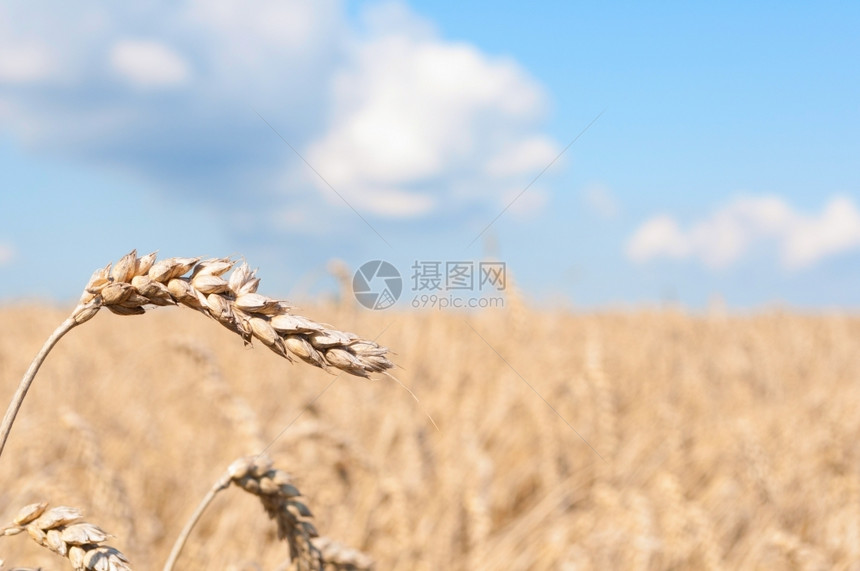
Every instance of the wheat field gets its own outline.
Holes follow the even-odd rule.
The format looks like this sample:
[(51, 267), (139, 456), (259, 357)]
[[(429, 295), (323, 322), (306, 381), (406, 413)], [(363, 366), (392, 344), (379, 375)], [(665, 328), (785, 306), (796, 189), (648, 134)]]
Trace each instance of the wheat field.
[[(0, 464), (0, 524), (10, 521), (23, 505), (42, 501), (81, 508), (88, 519), (114, 535), (111, 541), (139, 569), (159, 569), (196, 505), (235, 459), (265, 451), (301, 491), (321, 534), (373, 557), (377, 570), (495, 569), (860, 569), (860, 318), (839, 314), (805, 315), (774, 310), (745, 315), (693, 315), (674, 309), (590, 313), (534, 310), (523, 304), (471, 313), (364, 311), (349, 303), (322, 302), (302, 307), (302, 314), (352, 330), (393, 350), (396, 375), (420, 400), (383, 375), (370, 380), (289, 363), (259, 343), (248, 349), (234, 334), (189, 311), (163, 307), (139, 316), (121, 317), (104, 312), (67, 335), (50, 354), (23, 405)], [(220, 492), (193, 531), (175, 568), (223, 570), (279, 569), (290, 553), (255, 497), (233, 488)], [(8, 304), (0, 308), (0, 394), (7, 402), (41, 343), (68, 314), (68, 308)], [(9, 566), (67, 570), (69, 563), (25, 538), (0, 536), (0, 558)]]

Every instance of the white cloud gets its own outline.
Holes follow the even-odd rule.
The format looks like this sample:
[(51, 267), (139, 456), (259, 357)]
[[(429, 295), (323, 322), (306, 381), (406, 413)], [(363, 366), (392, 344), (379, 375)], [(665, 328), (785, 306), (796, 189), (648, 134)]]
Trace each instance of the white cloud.
[(797, 211), (776, 195), (757, 197), (738, 197), (705, 219), (693, 223), (685, 230), (669, 215), (659, 215), (643, 223), (628, 242), (627, 255), (633, 261), (641, 263), (660, 258), (681, 259), (696, 258), (710, 268), (724, 268), (736, 262), (753, 249), (769, 243), (776, 246), (781, 265), (788, 269), (800, 269), (811, 265), (826, 257), (855, 249), (860, 249), (860, 211), (850, 198), (839, 196), (831, 198), (819, 214), (809, 214)]
[(860, 212), (853, 202), (847, 197), (832, 198), (819, 217), (807, 217), (797, 220), (792, 233), (787, 236), (783, 248), (783, 260), (790, 267), (801, 267), (812, 263), (826, 256), (857, 248), (860, 244)]
[(493, 176), (500, 177), (517, 176), (528, 173), (536, 175), (553, 161), (559, 153), (557, 146), (546, 137), (539, 135), (534, 135), (519, 142), (512, 142), (489, 159), (486, 164), (486, 174)]
[(667, 215), (660, 215), (649, 220), (641, 225), (629, 242), (627, 250), (628, 256), (635, 262), (645, 262), (658, 257), (681, 258), (687, 257), (691, 251), (690, 242), (680, 229), (674, 219)]
[(0, 242), (0, 267), (6, 266), (15, 259), (16, 252), (13, 246), (7, 243)]
[(586, 204), (591, 210), (602, 218), (609, 219), (617, 217), (620, 209), (617, 199), (613, 194), (610, 188), (602, 184), (590, 184), (583, 190), (583, 198)]
[(48, 78), (54, 70), (55, 64), (54, 59), (46, 46), (39, 43), (0, 45), (0, 82), (9, 83), (28, 83), (40, 81)]
[[(326, 132), (308, 146), (306, 156), (347, 199), (378, 214), (395, 217), (422, 215), (469, 199), (502, 202), (501, 189), (526, 184), (525, 176), (535, 174), (553, 159), (558, 150), (553, 142), (533, 130), (544, 103), (541, 91), (513, 61), (490, 58), (471, 46), (442, 41), (420, 20), (396, 7), (386, 6), (370, 16), (374, 34), (369, 38), (356, 41), (351, 47), (346, 65), (336, 72), (331, 88), (333, 104)], [(321, 184), (321, 192), (330, 192)]]
[(169, 47), (160, 42), (149, 40), (122, 40), (114, 45), (110, 52), (109, 59), (112, 69), (129, 82), (142, 87), (160, 87), (177, 85), (186, 81), (189, 77), (189, 66), (181, 56)]
[[(288, 141), (361, 213), (397, 218), (450, 214), (490, 218), (505, 206), (506, 190), (523, 187), (558, 154), (559, 146), (539, 129), (546, 105), (544, 90), (512, 59), (486, 55), (473, 45), (442, 40), (430, 21), (415, 15), (405, 3), (370, 4), (356, 24), (342, 0), (255, 0), (194, 0), (160, 5), (158, 9), (89, 0), (67, 6), (43, 0), (0, 6), (0, 47), (48, 46), (52, 49), (9, 77), (50, 78), (52, 89), (30, 88), (4, 91), (0, 109), (5, 129), (33, 150), (124, 170), (175, 196), (206, 194), (215, 205), (236, 203), (216, 198), (236, 195), (239, 186), (260, 200), (244, 200), (248, 215), (264, 221), (298, 203), (313, 218), (343, 214), (343, 233), (364, 224), (256, 117), (255, 110)], [(539, 212), (547, 195), (534, 194), (517, 208)], [(167, 99), (152, 96), (159, 90), (178, 86)], [(141, 89), (135, 95), (115, 85), (126, 83)], [(17, 22), (14, 37), (5, 22)], [(218, 206), (226, 217), (233, 212)]]
[(258, 0), (250, 3), (233, 0), (191, 0), (186, 17), (195, 22), (202, 23), (222, 41), (227, 43), (236, 57), (244, 59), (250, 65), (262, 55), (270, 55), (274, 52), (289, 52), (298, 57), (310, 47), (329, 41), (328, 35), (341, 25), (340, 3), (333, 0), (293, 0), (287, 3), (280, 0)]
[(254, 0), (250, 2), (237, 0), (191, 0), (179, 15), (185, 37), (196, 37), (195, 49), (202, 60), (211, 95), (227, 101), (236, 97), (245, 108), (252, 105), (269, 119), (281, 117), (306, 117), (313, 114), (310, 106), (319, 106), (323, 101), (320, 93), (329, 78), (351, 32), (345, 21), (346, 16), (342, 1), (336, 0)]

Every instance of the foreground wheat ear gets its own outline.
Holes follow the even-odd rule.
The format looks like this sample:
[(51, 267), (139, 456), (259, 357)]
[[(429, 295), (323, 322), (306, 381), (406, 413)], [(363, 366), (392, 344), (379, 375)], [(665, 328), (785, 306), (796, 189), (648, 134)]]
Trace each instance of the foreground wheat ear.
[(47, 503), (28, 505), (22, 509), (9, 525), (0, 528), (0, 537), (15, 535), (26, 531), (33, 540), (61, 556), (68, 558), (76, 571), (92, 570), (103, 571), (132, 571), (128, 561), (122, 553), (112, 547), (101, 544), (110, 536), (96, 525), (82, 522), (82, 513), (76, 508), (62, 506), (47, 510)]
[[(136, 315), (145, 313), (147, 306), (181, 305), (204, 313), (239, 335), (249, 345), (255, 337), (276, 353), (289, 360), (294, 356), (312, 365), (326, 369), (332, 367), (356, 376), (368, 377), (371, 373), (384, 372), (393, 367), (393, 363), (387, 358), (388, 350), (374, 342), (291, 313), (288, 303), (257, 294), (259, 279), (246, 263), (238, 265), (231, 259), (172, 258), (156, 261), (156, 252), (138, 258), (136, 251), (132, 251), (114, 264), (95, 271), (87, 284), (79, 303), (71, 314), (49, 338), (26, 372), (0, 426), (0, 455), (3, 450), (14, 420), (32, 381), (46, 356), (61, 337), (73, 328), (91, 319), (103, 306), (118, 315)], [(232, 269), (228, 278), (221, 277)]]
[(241, 458), (232, 463), (205, 496), (176, 541), (163, 571), (172, 571), (184, 545), (194, 527), (217, 493), (227, 488), (232, 484), (258, 497), (270, 518), (276, 521), (278, 529), (278, 537), (288, 542), (290, 554), (289, 570), (294, 571), (365, 571), (373, 568), (373, 560), (365, 554), (324, 537), (320, 537), (312, 522), (312, 513), (300, 497), (301, 493), (292, 483), (290, 476), (284, 471), (274, 468), (271, 459), (264, 454), (253, 457)]

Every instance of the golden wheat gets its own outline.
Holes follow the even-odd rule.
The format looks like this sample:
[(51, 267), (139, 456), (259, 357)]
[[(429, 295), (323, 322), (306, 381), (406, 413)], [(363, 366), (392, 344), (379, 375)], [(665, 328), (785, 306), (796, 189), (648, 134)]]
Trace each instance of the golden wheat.
[[(385, 348), (373, 342), (290, 313), (288, 303), (257, 294), (259, 280), (244, 262), (226, 280), (222, 276), (236, 265), (231, 259), (172, 258), (156, 262), (155, 252), (139, 258), (134, 250), (117, 262), (93, 273), (77, 306), (69, 317), (51, 335), (26, 372), (8, 408), (1, 427), (0, 454), (4, 448), (13, 423), (39, 368), (61, 337), (73, 328), (90, 320), (103, 307), (122, 316), (144, 314), (148, 306), (183, 305), (202, 312), (241, 336), (247, 345), (255, 338), (288, 361), (293, 355), (319, 368), (333, 367), (362, 378), (392, 368)], [(364, 555), (331, 542), (311, 543), (318, 535), (309, 520), (310, 512), (291, 492), (293, 488), (284, 472), (261, 468), (264, 459), (258, 456), (255, 460), (232, 464), (226, 480), (260, 496), (267, 510), (278, 522), (280, 536), (288, 540), (291, 558), (299, 570), (328, 568), (355, 569), (370, 567), (370, 563)], [(100, 545), (108, 536), (97, 526), (79, 522), (82, 513), (73, 508), (59, 507), (46, 511), (47, 503), (27, 505), (1, 533), (12, 536), (25, 531), (40, 544), (69, 559), (75, 569), (95, 569), (109, 571), (129, 569), (126, 558), (113, 548)], [(128, 505), (114, 493), (122, 487), (103, 463), (98, 439), (85, 419), (70, 409), (66, 409), (65, 422), (81, 436), (83, 455), (97, 482), (95, 488), (110, 495), (117, 510), (128, 510)], [(253, 412), (240, 398), (231, 395), (210, 362), (209, 386), (227, 402), (233, 415), (249, 426), (247, 432), (255, 445), (262, 448), (263, 440)], [(189, 532), (186, 528), (165, 567), (171, 569)], [(209, 360), (204, 350), (189, 350), (199, 362)], [(199, 508), (191, 526), (203, 511)]]
[(300, 498), (301, 494), (293, 484), (292, 479), (286, 472), (274, 468), (271, 460), (266, 454), (238, 459), (233, 462), (202, 501), (177, 540), (163, 571), (172, 570), (189, 535), (216, 494), (232, 484), (258, 497), (269, 517), (277, 523), (278, 538), (286, 541), (289, 546), (289, 569), (296, 571), (356, 571), (367, 570), (372, 567), (372, 560), (364, 554), (327, 538), (321, 538), (312, 522), (312, 512)]
[[(387, 383), (336, 383), (322, 370), (304, 366), (285, 383), (282, 357), (245, 350), (232, 333), (176, 311), (158, 311), (117, 333), (117, 320), (96, 318), (63, 340), (39, 374), (40, 390), (32, 392), (0, 466), (0, 509), (6, 522), (22, 504), (50, 496), (53, 504), (86, 506), (106, 530), (122, 529), (122, 511), (88, 504), (92, 477), (78, 455), (56, 413), (69, 406), (97, 432), (103, 466), (120, 479), (133, 510), (138, 541), (132, 546), (123, 535), (122, 551), (138, 568), (159, 569), (196, 500), (235, 458), (249, 454), (247, 433), (233, 422), (229, 402), (211, 398), (204, 385), (210, 369), (174, 346), (188, 338), (212, 355), (224, 385), (252, 409), (277, 467), (289, 466), (320, 531), (373, 556), (379, 570), (545, 569), (858, 569), (860, 565), (860, 382), (860, 317), (842, 312), (813, 315), (777, 310), (710, 316), (669, 309), (584, 312), (522, 308), (528, 319), (527, 337), (511, 331), (507, 311), (485, 311), (468, 316), (473, 332), (458, 314), (372, 312), (319, 303), (308, 309), (323, 322), (351, 323), (357, 331), (385, 332), (380, 344), (397, 343), (398, 363), (442, 429), (434, 432), (406, 394)], [(259, 499), (224, 491), (207, 509), (177, 567), (187, 571), (278, 569), (288, 551), (273, 522), (261, 516)], [(0, 376), (0, 391), (11, 394), (29, 359), (63, 315), (56, 309), (29, 305), (0, 307)], [(57, 568), (56, 555), (30, 541), (0, 541), (0, 557), (10, 565)], [(522, 380), (526, 379), (607, 461), (602, 461)], [(477, 330), (505, 361), (475, 334)]]
[(131, 567), (125, 556), (114, 548), (103, 544), (110, 536), (96, 525), (82, 522), (82, 514), (79, 509), (63, 506), (47, 509), (47, 503), (32, 504), (22, 508), (10, 524), (0, 529), (0, 536), (11, 536), (25, 532), (38, 544), (69, 560), (75, 571), (130, 571)]
[(117, 262), (94, 272), (87, 285), (73, 316), (76, 323), (82, 323), (92, 318), (101, 306), (119, 315), (135, 315), (145, 313), (145, 306), (182, 305), (206, 314), (242, 337), (248, 344), (254, 337), (279, 355), (290, 360), (293, 355), (312, 365), (323, 368), (330, 366), (354, 375), (363, 376), (391, 369), (393, 365), (386, 357), (387, 350), (374, 342), (291, 313), (287, 302), (270, 298), (257, 293), (260, 280), (245, 262), (239, 265), (226, 280), (222, 276), (233, 268), (236, 262), (227, 258), (215, 258), (202, 261), (198, 258), (173, 258), (157, 261), (155, 252), (139, 258), (134, 250)]

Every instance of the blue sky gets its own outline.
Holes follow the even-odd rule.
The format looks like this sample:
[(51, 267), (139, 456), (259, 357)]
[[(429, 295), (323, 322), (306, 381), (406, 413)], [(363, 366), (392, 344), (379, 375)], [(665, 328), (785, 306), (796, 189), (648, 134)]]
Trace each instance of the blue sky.
[[(133, 6), (6, 1), (0, 10), (0, 299), (74, 298), (91, 270), (133, 248), (169, 255), (243, 255), (261, 271), (267, 293), (285, 295), (334, 286), (325, 264), (336, 257), (355, 267), (370, 259), (388, 259), (407, 275), (414, 260), (480, 260), (488, 251), (506, 262), (516, 281), (534, 300), (583, 306), (636, 305), (670, 299), (701, 308), (715, 294), (744, 309), (777, 303), (811, 308), (860, 307), (860, 79), (854, 70), (860, 57), (860, 10), (855, 3), (723, 3), (720, 7), (681, 3), (523, 4), (431, 2), (240, 2), (221, 0)], [(598, 114), (600, 118), (519, 198), (511, 202)], [(470, 242), (509, 204), (510, 208), (470, 247)], [(287, 142), (323, 177), (324, 183)]]

